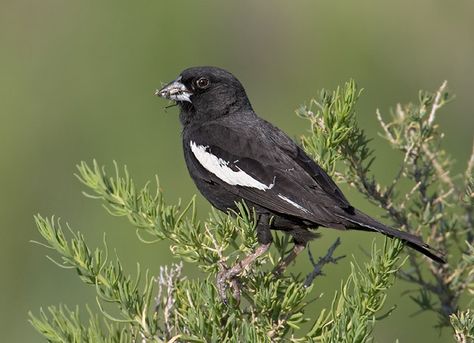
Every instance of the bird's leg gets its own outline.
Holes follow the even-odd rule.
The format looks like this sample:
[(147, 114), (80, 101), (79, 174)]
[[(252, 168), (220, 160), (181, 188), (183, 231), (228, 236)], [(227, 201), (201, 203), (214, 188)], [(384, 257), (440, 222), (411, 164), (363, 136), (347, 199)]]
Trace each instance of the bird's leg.
[(273, 273), (278, 276), (282, 274), (288, 265), (305, 249), (306, 245), (304, 244), (295, 243), (295, 244), (292, 250), (286, 257), (282, 259), (274, 269)]
[(246, 256), (243, 260), (239, 261), (229, 269), (220, 271), (217, 275), (217, 287), (220, 298), (225, 304), (227, 301), (226, 293), (227, 285), (227, 281), (230, 281), (233, 289), (233, 296), (238, 302), (240, 299), (240, 284), (237, 277), (246, 267), (250, 265), (259, 257), (269, 250), (272, 240), (272, 236), (270, 230), (269, 217), (266, 215), (260, 215), (257, 225), (257, 239), (260, 244), (254, 252)]

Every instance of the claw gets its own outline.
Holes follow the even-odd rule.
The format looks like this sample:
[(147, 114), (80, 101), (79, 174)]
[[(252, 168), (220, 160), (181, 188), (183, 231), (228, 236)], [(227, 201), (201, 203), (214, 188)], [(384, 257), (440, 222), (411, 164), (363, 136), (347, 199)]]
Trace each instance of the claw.
[(227, 275), (227, 270), (222, 270), (217, 274), (216, 283), (217, 288), (219, 296), (224, 304), (228, 305), (226, 290), (228, 286), (227, 283), (227, 278), (226, 273)]
[(247, 256), (241, 261), (237, 262), (232, 268), (228, 269), (224, 266), (221, 266), (222, 270), (218, 272), (216, 282), (218, 293), (223, 303), (228, 304), (227, 296), (226, 291), (228, 287), (228, 281), (230, 281), (233, 289), (233, 297), (239, 304), (240, 300), (241, 290), (241, 286), (239, 281), (238, 276), (244, 269), (255, 261), (259, 257), (266, 252), (269, 248), (271, 243), (266, 243), (268, 244), (263, 244), (258, 247), (255, 252)]
[(232, 269), (230, 270), (223, 270), (218, 273), (216, 283), (219, 296), (222, 302), (227, 305), (229, 304), (226, 292), (229, 286), (228, 282), (229, 282), (233, 290), (232, 294), (234, 299), (236, 300), (238, 305), (240, 303), (241, 289), (241, 284), (237, 276)]

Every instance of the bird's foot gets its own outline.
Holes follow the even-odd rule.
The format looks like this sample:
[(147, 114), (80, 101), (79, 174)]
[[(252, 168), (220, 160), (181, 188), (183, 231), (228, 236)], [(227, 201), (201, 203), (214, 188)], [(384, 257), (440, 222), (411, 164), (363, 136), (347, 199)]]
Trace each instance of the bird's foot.
[(235, 273), (233, 269), (226, 269), (222, 270), (217, 274), (217, 278), (216, 283), (219, 296), (224, 304), (228, 305), (228, 300), (227, 296), (226, 291), (229, 286), (229, 281), (232, 289), (232, 295), (238, 304), (240, 303), (241, 285), (240, 281)]
[(251, 254), (247, 256), (241, 261), (237, 262), (234, 266), (228, 269), (223, 265), (221, 265), (221, 271), (217, 274), (217, 278), (216, 282), (219, 295), (222, 301), (226, 304), (228, 304), (226, 293), (228, 286), (228, 282), (230, 282), (233, 290), (233, 294), (234, 300), (235, 298), (238, 304), (240, 302), (241, 286), (238, 276), (246, 267), (250, 265), (259, 257), (267, 251), (270, 247), (271, 243), (262, 244)]

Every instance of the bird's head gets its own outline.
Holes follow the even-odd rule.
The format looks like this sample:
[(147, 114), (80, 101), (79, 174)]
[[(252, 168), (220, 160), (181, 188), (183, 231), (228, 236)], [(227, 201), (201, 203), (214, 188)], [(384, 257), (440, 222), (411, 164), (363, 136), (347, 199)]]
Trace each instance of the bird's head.
[(155, 95), (174, 101), (181, 107), (181, 120), (185, 124), (196, 119), (203, 120), (210, 120), (239, 111), (244, 111), (251, 110), (251, 106), (244, 89), (240, 82), (230, 73), (220, 68), (214, 67), (193, 67), (185, 70), (173, 81), (164, 86), (163, 88), (156, 90)]

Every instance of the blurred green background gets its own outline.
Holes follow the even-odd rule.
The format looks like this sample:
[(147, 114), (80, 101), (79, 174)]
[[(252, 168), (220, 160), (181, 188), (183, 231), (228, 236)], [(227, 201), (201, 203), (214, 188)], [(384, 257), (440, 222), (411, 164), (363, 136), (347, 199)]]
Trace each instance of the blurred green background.
[[(373, 170), (383, 182), (392, 179), (397, 164), (395, 156), (377, 135), (375, 108), (385, 113), (398, 102), (416, 101), (419, 88), (434, 90), (447, 78), (451, 92), (457, 93), (456, 101), (443, 110), (439, 119), (446, 133), (445, 146), (458, 162), (454, 167), (460, 172), (470, 151), (474, 128), (472, 94), (474, 87), (474, 3), (470, 1), (271, 1), (118, 1), (0, 0), (0, 152), (2, 157), (0, 172), (1, 267), (0, 322), (3, 342), (24, 342), (41, 341), (41, 337), (27, 324), (27, 310), (38, 313), (40, 306), (62, 303), (70, 305), (89, 303), (95, 309), (94, 288), (83, 285), (72, 271), (59, 269), (45, 258), (47, 250), (28, 241), (39, 238), (33, 223), (32, 214), (57, 215), (82, 232), (93, 247), (99, 245), (104, 232), (129, 272), (133, 273), (136, 261), (156, 272), (160, 266), (173, 260), (165, 242), (153, 245), (141, 245), (124, 219), (109, 217), (98, 203), (81, 196), (82, 188), (73, 176), (77, 162), (94, 158), (110, 166), (113, 159), (126, 164), (138, 183), (142, 184), (158, 172), (168, 200), (187, 199), (197, 191), (187, 174), (181, 152), (180, 131), (176, 108), (164, 110), (165, 102), (153, 96), (154, 89), (177, 76), (184, 67), (199, 65), (217, 65), (232, 71), (244, 84), (256, 111), (295, 137), (307, 130), (306, 123), (294, 115), (294, 109), (322, 88), (332, 88), (353, 77), (365, 90), (358, 107), (358, 118), (377, 148), (378, 158)], [(378, 342), (450, 342), (450, 329), (440, 332), (435, 329), (436, 317), (433, 313), (414, 314), (419, 309), (402, 292), (414, 287), (400, 282), (389, 294), (388, 305), (397, 305), (396, 311), (377, 326), (375, 337)], [(350, 258), (345, 258), (336, 266), (328, 266), (326, 277), (318, 279), (315, 293), (324, 292), (324, 298), (314, 304), (314, 315), (331, 300), (333, 291), (348, 274)], [(365, 259), (360, 247), (368, 250), (374, 235), (362, 233), (343, 233), (340, 252)], [(323, 253), (339, 232), (325, 230), (323, 239), (312, 244), (313, 254)], [(374, 214), (380, 213), (359, 195), (351, 191), (347, 196), (360, 207)], [(294, 270), (306, 271), (311, 267), (303, 256)], [(199, 198), (202, 217), (206, 215), (209, 205)], [(195, 275), (196, 271), (186, 264), (187, 275)]]

